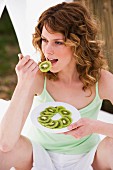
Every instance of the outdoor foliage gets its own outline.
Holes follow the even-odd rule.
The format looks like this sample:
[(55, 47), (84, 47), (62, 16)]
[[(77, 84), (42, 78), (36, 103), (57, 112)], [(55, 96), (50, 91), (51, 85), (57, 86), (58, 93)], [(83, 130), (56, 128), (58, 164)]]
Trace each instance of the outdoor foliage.
[(13, 92), (16, 84), (16, 78), (15, 69), (14, 69), (16, 64), (18, 61), (18, 59), (17, 54), (18, 54), (20, 50), (19, 49), (18, 44), (14, 30), (9, 17), (7, 13), (6, 8), (0, 20), (0, 98), (7, 99), (7, 100), (11, 98)]

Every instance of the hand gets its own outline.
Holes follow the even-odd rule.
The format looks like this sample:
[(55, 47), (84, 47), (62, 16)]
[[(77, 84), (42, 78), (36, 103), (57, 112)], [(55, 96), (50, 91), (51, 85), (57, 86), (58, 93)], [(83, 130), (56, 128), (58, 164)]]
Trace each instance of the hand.
[(24, 58), (22, 54), (17, 55), (19, 56), (19, 61), (15, 68), (18, 79), (18, 82), (21, 82), (19, 81), (23, 82), (28, 80), (29, 82), (33, 80), (34, 80), (35, 76), (36, 76), (37, 72), (39, 69), (37, 63), (32, 59), (30, 59), (30, 56), (25, 56)]
[(76, 138), (79, 139), (88, 135), (90, 135), (95, 132), (94, 131), (95, 128), (94, 128), (97, 124), (97, 120), (95, 120), (87, 118), (82, 118), (79, 120), (75, 123), (74, 123), (69, 126), (68, 125), (68, 130), (71, 130), (67, 132), (64, 132), (65, 135), (71, 135)]

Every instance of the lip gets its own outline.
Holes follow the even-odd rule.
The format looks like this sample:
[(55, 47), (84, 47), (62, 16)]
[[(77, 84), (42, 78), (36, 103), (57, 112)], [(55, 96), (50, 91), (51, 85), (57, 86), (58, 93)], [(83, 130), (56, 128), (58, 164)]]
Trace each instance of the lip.
[(57, 59), (58, 58), (47, 58), (49, 57), (45, 58), (50, 61)]
[(47, 58), (47, 60), (51, 62), (52, 66), (56, 64), (58, 61), (58, 59), (54, 58), (56, 59), (52, 58), (49, 58), (51, 59)]

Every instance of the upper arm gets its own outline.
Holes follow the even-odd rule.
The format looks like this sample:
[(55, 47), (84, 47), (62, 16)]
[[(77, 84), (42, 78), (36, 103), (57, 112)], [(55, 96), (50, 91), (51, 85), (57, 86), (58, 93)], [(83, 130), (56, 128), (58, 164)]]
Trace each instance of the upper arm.
[(101, 71), (101, 76), (99, 82), (99, 94), (101, 99), (106, 99), (110, 101), (111, 101), (112, 105), (113, 103), (113, 74), (108, 71), (104, 70)]

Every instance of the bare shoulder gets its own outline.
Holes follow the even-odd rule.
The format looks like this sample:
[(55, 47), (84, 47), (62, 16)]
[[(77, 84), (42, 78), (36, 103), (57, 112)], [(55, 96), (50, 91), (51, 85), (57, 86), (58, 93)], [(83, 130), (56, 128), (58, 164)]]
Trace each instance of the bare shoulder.
[(113, 88), (113, 74), (110, 72), (106, 70), (101, 70), (101, 76), (99, 82), (99, 94), (101, 98), (101, 99), (105, 99), (110, 100), (113, 104), (113, 92), (112, 94)]
[(34, 84), (34, 94), (40, 95), (42, 93), (44, 85), (44, 76), (42, 72), (38, 71), (36, 77)]

